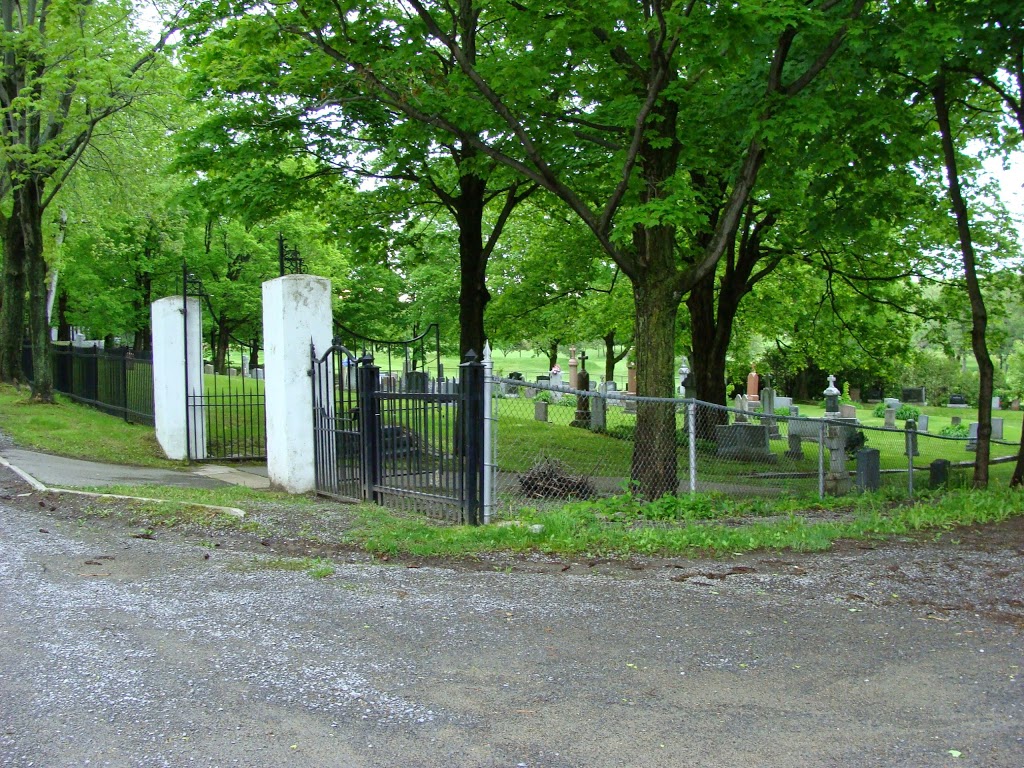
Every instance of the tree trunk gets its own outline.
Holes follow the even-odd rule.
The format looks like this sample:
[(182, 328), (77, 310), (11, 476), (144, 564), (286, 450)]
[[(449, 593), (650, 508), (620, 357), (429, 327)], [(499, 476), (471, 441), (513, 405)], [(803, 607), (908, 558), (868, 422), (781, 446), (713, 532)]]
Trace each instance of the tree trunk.
[(227, 356), (229, 344), (229, 337), (230, 327), (227, 321), (223, 317), (217, 320), (217, 338), (214, 355), (214, 367), (217, 372), (223, 374), (227, 373)]
[(1013, 474), (1011, 478), (1010, 487), (1015, 488), (1024, 487), (1024, 430), (1022, 430), (1021, 440), (1017, 460)]
[(59, 294), (57, 302), (57, 337), (58, 341), (69, 342), (72, 340), (72, 329), (70, 323), (67, 318), (67, 314), (69, 307), (69, 297), (66, 291), (62, 289)]
[(460, 360), (470, 349), (481, 357), (485, 339), (484, 312), (491, 297), (486, 287), (486, 272), (487, 260), (484, 253), (483, 230), (483, 219), (487, 181), (476, 175), (468, 174), (459, 178), (460, 193), (456, 202), (456, 219), (459, 231), (460, 273), (459, 319), (460, 325)]
[[(633, 283), (635, 306), (635, 337), (643, 342), (636, 345), (637, 390), (639, 395), (673, 398), (676, 317), (681, 297), (675, 289), (674, 246), (673, 231), (668, 227), (652, 227), (645, 230), (650, 268), (643, 271)], [(644, 497), (651, 500), (678, 491), (675, 402), (641, 402), (637, 406), (637, 420), (630, 478), (639, 484), (638, 491)]]
[(26, 284), (24, 242), (21, 229), (20, 202), (18, 195), (13, 195), (13, 207), (11, 215), (6, 221), (3, 246), (4, 250), (4, 268), (2, 285), (3, 301), (0, 307), (0, 381), (11, 383), (23, 381), (22, 361), (25, 327), (25, 298)]
[(950, 120), (944, 75), (941, 71), (932, 94), (939, 126), (951, 205), (956, 221), (972, 318), (971, 337), (972, 347), (979, 370), (978, 431), (973, 482), (974, 488), (984, 488), (988, 486), (991, 430), (992, 397), (994, 385), (994, 367), (988, 351), (986, 338), (987, 313), (977, 271), (968, 209), (961, 190), (955, 145)]
[(614, 349), (615, 343), (615, 331), (609, 331), (603, 338), (605, 346), (605, 368), (604, 377), (606, 382), (614, 381), (614, 376), (617, 360)]
[(41, 193), (37, 180), (30, 176), (15, 193), (21, 200), (21, 230), (23, 239), (29, 298), (29, 322), (33, 367), (32, 400), (48, 404), (54, 402), (50, 331), (47, 316), (47, 301), (48, 293), (46, 264), (43, 249)]
[(547, 351), (548, 363), (548, 370), (551, 371), (557, 363), (560, 339), (554, 339), (551, 343)]
[(259, 344), (257, 338), (253, 338), (250, 343), (250, 347), (249, 370), (252, 371), (259, 367)]

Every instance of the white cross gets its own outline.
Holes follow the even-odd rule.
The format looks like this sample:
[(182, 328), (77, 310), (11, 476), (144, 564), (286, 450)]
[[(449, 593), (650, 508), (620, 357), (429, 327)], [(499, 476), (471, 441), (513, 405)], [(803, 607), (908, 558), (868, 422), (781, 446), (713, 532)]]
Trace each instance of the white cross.
[(834, 375), (830, 375), (827, 377), (829, 382), (829, 387), (834, 389), (835, 387), (834, 386), (836, 378)]

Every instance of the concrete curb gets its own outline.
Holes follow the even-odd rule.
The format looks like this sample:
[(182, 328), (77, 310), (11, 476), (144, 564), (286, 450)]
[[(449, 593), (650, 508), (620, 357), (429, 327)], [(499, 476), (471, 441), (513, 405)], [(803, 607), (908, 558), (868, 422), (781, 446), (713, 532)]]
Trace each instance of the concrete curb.
[(82, 491), (70, 489), (48, 487), (26, 472), (11, 463), (4, 457), (0, 455), (0, 464), (16, 473), (32, 487), (35, 491), (78, 495), (87, 497), (141, 501), (155, 503), (177, 504), (207, 509), (224, 513), (242, 519), (245, 515), (245, 511), (238, 508), (205, 504), (196, 502), (128, 496), (124, 495)]

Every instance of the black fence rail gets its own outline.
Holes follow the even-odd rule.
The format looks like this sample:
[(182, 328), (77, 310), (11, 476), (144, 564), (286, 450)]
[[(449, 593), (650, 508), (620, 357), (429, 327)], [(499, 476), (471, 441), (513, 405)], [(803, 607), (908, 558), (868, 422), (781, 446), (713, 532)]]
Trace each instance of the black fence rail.
[[(129, 422), (153, 426), (155, 422), (153, 394), (152, 353), (148, 352), (134, 354), (129, 347), (106, 349), (97, 344), (88, 346), (59, 343), (53, 345), (51, 358), (54, 389), (79, 403), (85, 404)], [(23, 348), (23, 369), (28, 380), (32, 381), (32, 348), (26, 344)]]

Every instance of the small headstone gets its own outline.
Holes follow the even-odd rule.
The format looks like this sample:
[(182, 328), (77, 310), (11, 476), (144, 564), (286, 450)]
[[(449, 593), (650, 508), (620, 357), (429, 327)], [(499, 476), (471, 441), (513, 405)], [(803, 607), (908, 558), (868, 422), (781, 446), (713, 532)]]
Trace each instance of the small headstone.
[(783, 408), (790, 409), (793, 405), (793, 401), (792, 397), (777, 396), (776, 394), (775, 399), (775, 406), (777, 410)]
[(991, 434), (991, 439), (998, 440), (1002, 440), (1004, 432), (1004, 419), (1001, 417), (991, 417), (991, 424), (992, 429)]
[(926, 414), (922, 414), (918, 416), (917, 423), (918, 431), (923, 432), (929, 432), (929, 416)]
[(237, 368), (230, 368), (227, 375), (236, 377), (240, 375), (239, 369)]
[(968, 438), (966, 446), (966, 451), (976, 451), (977, 447), (978, 427), (979, 426), (978, 422), (970, 422), (969, 427)]
[(855, 481), (857, 488), (861, 491), (876, 491), (880, 486), (880, 453), (878, 449), (868, 448), (862, 448), (856, 452), (856, 466)]
[(952, 426), (956, 426), (960, 425), (962, 421), (962, 417), (958, 416), (952, 416), (951, 419), (951, 424)]
[(791, 417), (799, 417), (800, 413), (799, 410), (799, 406), (793, 405), (791, 404), (789, 407)]
[(799, 460), (804, 458), (804, 454), (802, 449), (801, 438), (798, 434), (794, 434), (793, 432), (789, 432), (787, 437), (788, 446), (784, 456), (791, 459)]
[(896, 411), (893, 407), (889, 407), (885, 409), (884, 420), (884, 427), (887, 428), (894, 429), (896, 425), (895, 423)]
[(992, 396), (992, 410), (1001, 410), (1001, 396)]
[(935, 489), (943, 486), (947, 483), (951, 462), (946, 459), (935, 459), (929, 466), (929, 487)]
[(535, 401), (534, 405), (535, 409), (535, 420), (543, 422), (548, 422), (548, 402), (541, 400), (539, 401)]
[(250, 377), (249, 363), (247, 358), (243, 358), (241, 370), (241, 375), (246, 378)]
[(595, 432), (602, 432), (606, 431), (607, 421), (606, 417), (607, 407), (606, 389), (602, 386), (599, 395), (591, 398), (591, 429)]
[(967, 408), (968, 404), (966, 398), (963, 394), (955, 393), (950, 395), (948, 403), (949, 407)]
[(204, 367), (204, 374), (209, 374), (207, 375), (214, 374), (214, 371), (215, 373), (214, 366), (211, 364), (205, 364)]
[(884, 398), (884, 402), (887, 408), (890, 408), (894, 410), (898, 410), (902, 405), (899, 399), (895, 398)]
[(737, 412), (735, 415), (735, 422), (746, 422), (747, 420), (746, 412), (747, 408), (747, 398), (743, 395), (736, 395), (734, 399), (734, 407)]
[(1019, 411), (1021, 407), (1021, 402), (1019, 398), (1014, 398), (1010, 404), (1010, 410), (1015, 411)]
[(264, 370), (261, 368), (256, 368), (253, 372), (255, 380), (264, 380)]
[(841, 404), (839, 409), (840, 417), (843, 418), (850, 418), (855, 419), (857, 416), (857, 411), (856, 406), (848, 404)]

